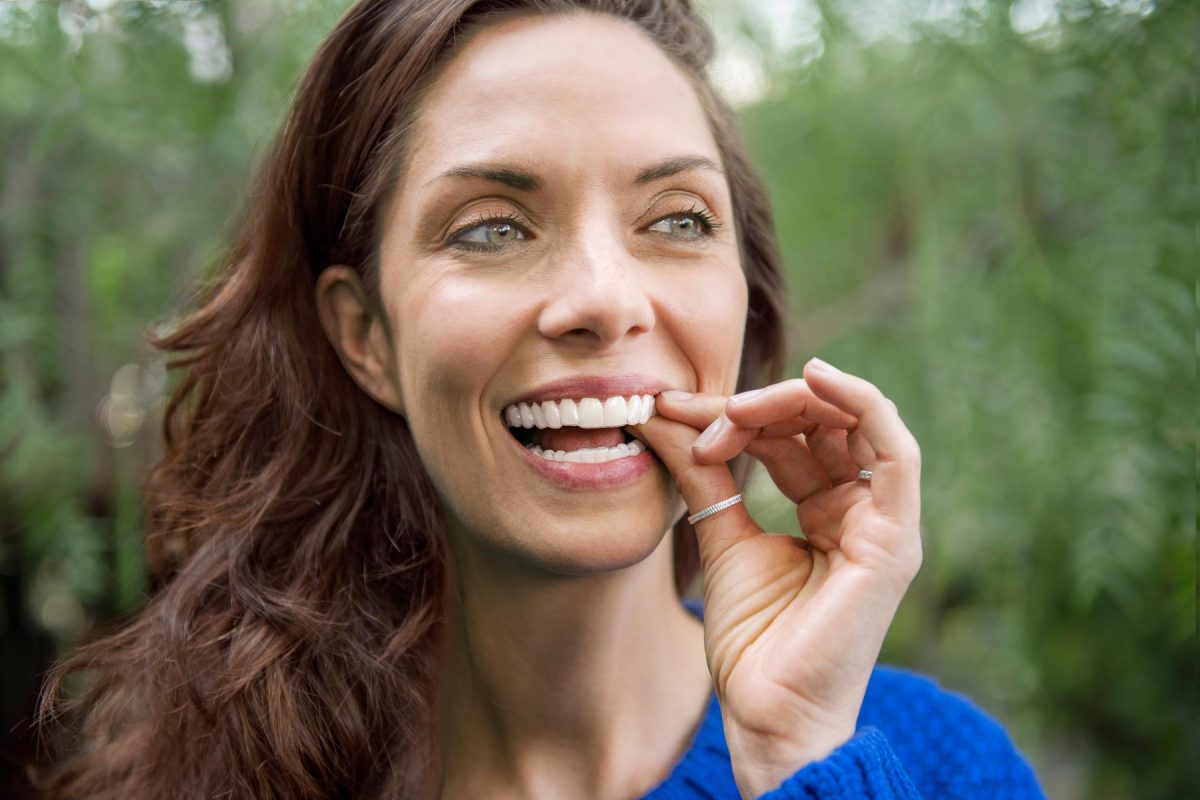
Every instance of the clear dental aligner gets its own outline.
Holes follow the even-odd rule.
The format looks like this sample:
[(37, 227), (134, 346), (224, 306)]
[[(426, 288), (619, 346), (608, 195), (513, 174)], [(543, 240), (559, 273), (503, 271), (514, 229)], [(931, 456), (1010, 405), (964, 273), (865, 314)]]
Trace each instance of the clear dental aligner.
[[(505, 408), (504, 415), (509, 427), (527, 429), (559, 429), (565, 427), (577, 427), (585, 429), (616, 428), (645, 423), (654, 413), (654, 397), (650, 395), (634, 395), (629, 397), (587, 398), (512, 404)], [(646, 448), (640, 441), (634, 440), (614, 446), (582, 448), (570, 451), (545, 449), (534, 443), (525, 444), (527, 450), (545, 460), (578, 463), (604, 463), (641, 454)]]
[(650, 395), (635, 395), (628, 397), (610, 397), (603, 400), (595, 398), (568, 399), (535, 403), (523, 402), (507, 406), (503, 412), (509, 427), (520, 428), (555, 429), (574, 426), (586, 429), (619, 427), (646, 423), (654, 413), (654, 397)]

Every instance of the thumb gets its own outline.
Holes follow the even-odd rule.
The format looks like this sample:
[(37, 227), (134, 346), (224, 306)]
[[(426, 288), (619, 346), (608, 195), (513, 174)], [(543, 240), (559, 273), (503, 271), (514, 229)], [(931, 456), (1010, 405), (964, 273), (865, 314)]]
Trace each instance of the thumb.
[[(737, 495), (739, 491), (729, 468), (725, 463), (705, 464), (696, 461), (692, 450), (698, 432), (689, 425), (661, 416), (654, 416), (645, 424), (629, 428), (666, 466), (687, 505), (689, 514), (694, 514), (714, 504)], [(693, 526), (697, 537), (701, 562), (705, 570), (730, 547), (763, 532), (747, 513), (743, 503), (739, 503), (696, 522)]]

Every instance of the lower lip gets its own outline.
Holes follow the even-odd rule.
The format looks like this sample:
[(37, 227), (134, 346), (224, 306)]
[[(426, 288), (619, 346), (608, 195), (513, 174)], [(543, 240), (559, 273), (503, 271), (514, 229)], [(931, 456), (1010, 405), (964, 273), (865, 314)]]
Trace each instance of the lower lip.
[(507, 436), (530, 466), (551, 482), (570, 490), (590, 490), (616, 488), (629, 485), (637, 481), (652, 468), (656, 459), (647, 448), (635, 456), (630, 456), (603, 463), (582, 463), (551, 461), (536, 455), (506, 432)]

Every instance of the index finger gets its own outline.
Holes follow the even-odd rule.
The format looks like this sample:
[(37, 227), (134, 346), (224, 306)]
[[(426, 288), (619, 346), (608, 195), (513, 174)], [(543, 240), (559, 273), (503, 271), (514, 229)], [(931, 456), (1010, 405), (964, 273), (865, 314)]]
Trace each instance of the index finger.
[(698, 456), (708, 464), (731, 459), (743, 450), (748, 443), (761, 433), (767, 436), (790, 436), (801, 432), (806, 433), (822, 425), (828, 428), (853, 429), (859, 421), (851, 414), (813, 392), (807, 381), (802, 379), (791, 379), (757, 390), (736, 395), (727, 401), (723, 418), (732, 424), (723, 425), (697, 447)]
[(726, 415), (733, 423), (746, 428), (765, 428), (777, 423), (803, 420), (832, 427), (847, 429), (853, 428), (857, 422), (856, 417), (816, 394), (805, 379), (790, 379), (757, 390), (736, 395), (729, 400), (726, 406)]

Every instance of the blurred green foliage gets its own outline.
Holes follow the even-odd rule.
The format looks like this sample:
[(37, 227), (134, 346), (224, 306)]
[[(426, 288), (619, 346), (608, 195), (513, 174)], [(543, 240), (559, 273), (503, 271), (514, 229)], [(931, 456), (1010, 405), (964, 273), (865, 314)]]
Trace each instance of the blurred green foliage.
[[(1116, 0), (921, 3), (775, 2), (792, 27), (790, 44), (757, 4), (712, 2), (726, 52), (757, 48), (759, 74), (741, 109), (753, 153), (768, 181), (790, 276), (795, 365), (814, 354), (876, 382), (894, 400), (923, 447), (925, 561), (885, 644), (883, 659), (931, 673), (1005, 721), (1053, 796), (1063, 798), (1176, 798), (1200, 796), (1196, 773), (1196, 470), (1197, 59), (1200, 19), (1195, 3)], [(105, 0), (45, 2), (0, 2), (0, 535), (5, 661), (24, 643), (45, 640), (65, 646), (90, 625), (136, 607), (145, 594), (137, 484), (153, 460), (165, 383), (160, 360), (142, 343), (145, 330), (170, 316), (223, 251), (253, 164), (277, 127), (304, 63), (346, 4), (311, 0)], [(792, 512), (759, 480), (751, 504), (763, 522), (794, 531)], [(37, 675), (4, 684), (4, 713), (21, 714)]]

